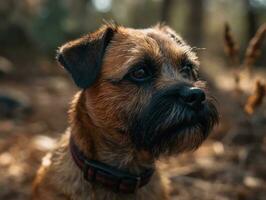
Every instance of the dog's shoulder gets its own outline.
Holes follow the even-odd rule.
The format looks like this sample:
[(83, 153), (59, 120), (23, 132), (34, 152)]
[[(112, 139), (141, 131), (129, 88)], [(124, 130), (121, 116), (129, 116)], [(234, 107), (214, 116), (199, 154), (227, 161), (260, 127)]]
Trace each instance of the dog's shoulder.
[(56, 199), (64, 200), (68, 200), (72, 195), (70, 194), (81, 194), (84, 186), (91, 187), (87, 183), (83, 183), (83, 177), (80, 171), (76, 168), (75, 164), (71, 158), (68, 145), (70, 135), (68, 130), (60, 139), (56, 148), (45, 156), (42, 161), (42, 164), (38, 171), (35, 179), (33, 185), (33, 192), (32, 199), (44, 200), (58, 200)]

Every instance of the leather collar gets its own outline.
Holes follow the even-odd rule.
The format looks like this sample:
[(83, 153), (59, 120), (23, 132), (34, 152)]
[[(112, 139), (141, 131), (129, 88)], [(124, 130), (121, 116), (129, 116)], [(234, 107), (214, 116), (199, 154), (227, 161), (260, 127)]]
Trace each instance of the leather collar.
[(92, 183), (98, 183), (116, 192), (127, 193), (133, 193), (139, 188), (147, 184), (153, 174), (154, 169), (148, 169), (143, 173), (139, 175), (134, 175), (129, 173), (113, 167), (101, 162), (94, 160), (89, 159), (79, 150), (77, 145), (76, 145), (70, 136), (70, 149), (72, 157), (74, 161), (79, 168), (83, 173), (85, 180), (86, 180)]

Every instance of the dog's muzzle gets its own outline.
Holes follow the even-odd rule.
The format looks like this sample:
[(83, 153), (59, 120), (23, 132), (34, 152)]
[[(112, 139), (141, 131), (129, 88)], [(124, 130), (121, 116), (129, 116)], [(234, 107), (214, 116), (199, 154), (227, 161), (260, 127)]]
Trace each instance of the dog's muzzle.
[(182, 144), (182, 150), (196, 149), (208, 135), (210, 131), (218, 121), (218, 114), (216, 108), (212, 102), (212, 100), (206, 96), (203, 88), (194, 87), (187, 85), (176, 85), (157, 92), (153, 95), (149, 103), (144, 107), (142, 112), (136, 115), (135, 118), (130, 125), (130, 132), (132, 136), (133, 142), (138, 148), (142, 148), (154, 153), (154, 152), (158, 153), (167, 152), (171, 149), (178, 149)]

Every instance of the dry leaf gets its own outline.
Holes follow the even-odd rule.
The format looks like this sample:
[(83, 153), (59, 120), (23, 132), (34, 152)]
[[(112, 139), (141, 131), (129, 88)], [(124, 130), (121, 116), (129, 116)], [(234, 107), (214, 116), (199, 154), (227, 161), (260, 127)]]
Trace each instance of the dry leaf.
[(231, 62), (231, 64), (236, 65), (238, 64), (238, 46), (233, 37), (232, 32), (231, 34), (231, 29), (228, 23), (226, 23), (225, 26), (224, 33), (224, 37), (225, 51), (229, 58)]
[(249, 96), (244, 108), (246, 112), (246, 113), (250, 114), (250, 115), (254, 113), (255, 109), (262, 104), (264, 96), (265, 96), (265, 84), (262, 83), (258, 80), (257, 79), (255, 86), (255, 90), (253, 95)]
[(244, 62), (244, 66), (248, 68), (250, 70), (251, 67), (255, 62), (258, 57), (261, 53), (261, 48), (266, 35), (266, 24), (264, 24), (260, 26), (260, 27), (253, 38), (250, 41), (247, 49), (245, 55)]

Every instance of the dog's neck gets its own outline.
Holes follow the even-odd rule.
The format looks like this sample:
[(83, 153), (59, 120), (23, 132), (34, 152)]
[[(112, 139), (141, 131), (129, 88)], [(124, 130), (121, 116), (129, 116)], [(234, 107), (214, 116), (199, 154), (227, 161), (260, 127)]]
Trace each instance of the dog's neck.
[(120, 133), (115, 133), (108, 129), (108, 133), (104, 130), (94, 125), (89, 115), (86, 110), (85, 103), (86, 97), (84, 91), (78, 93), (75, 97), (70, 110), (70, 122), (71, 134), (74, 141), (87, 158), (99, 161), (106, 164), (116, 168), (127, 171), (134, 174), (139, 174), (146, 170), (154, 167), (154, 159), (145, 151), (137, 151), (133, 148), (132, 144), (127, 136)]

